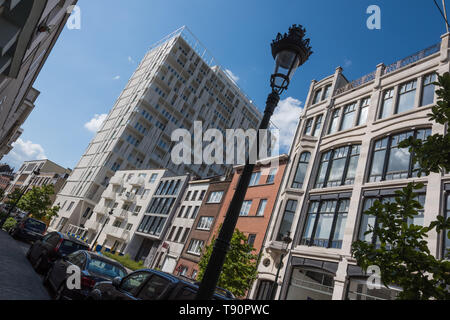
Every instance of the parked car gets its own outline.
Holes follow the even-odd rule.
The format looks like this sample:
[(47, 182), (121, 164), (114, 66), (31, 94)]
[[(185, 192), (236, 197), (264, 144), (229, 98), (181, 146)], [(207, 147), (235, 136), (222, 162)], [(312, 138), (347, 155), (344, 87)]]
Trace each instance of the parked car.
[[(125, 277), (127, 273), (126, 269), (119, 262), (96, 253), (87, 251), (80, 250), (65, 256), (56, 260), (53, 265), (49, 270), (43, 280), (44, 285), (49, 286), (56, 294), (55, 299), (60, 300), (64, 299), (71, 300), (85, 300), (97, 282), (112, 280), (117, 277)], [(67, 272), (68, 268), (73, 265), (78, 266), (81, 272), (80, 289), (68, 289), (66, 281), (69, 275)]]
[(45, 233), (47, 227), (45, 223), (41, 221), (31, 218), (25, 218), (18, 222), (16, 226), (9, 231), (12, 237), (16, 239), (20, 239), (30, 241), (36, 241), (41, 239)]
[(67, 255), (79, 250), (89, 250), (88, 244), (68, 235), (57, 232), (53, 232), (46, 235), (40, 240), (35, 242), (29, 249), (26, 255), (32, 264), (35, 270), (39, 273), (43, 273), (48, 271), (54, 261)]
[[(100, 282), (96, 284), (90, 294), (89, 298), (95, 300), (194, 300), (198, 290), (198, 285), (174, 275), (163, 272), (150, 269), (145, 269), (136, 271), (123, 278), (118, 277), (109, 282)], [(230, 292), (222, 289), (216, 291), (213, 298), (215, 300), (231, 300), (236, 298)]]

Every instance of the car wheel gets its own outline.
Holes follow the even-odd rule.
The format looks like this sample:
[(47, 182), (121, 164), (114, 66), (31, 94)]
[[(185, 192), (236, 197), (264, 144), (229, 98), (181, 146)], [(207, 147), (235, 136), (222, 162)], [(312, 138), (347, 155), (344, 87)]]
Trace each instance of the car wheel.
[(39, 273), (43, 271), (44, 258), (43, 255), (40, 255), (33, 265), (33, 268)]
[(65, 279), (60, 285), (57, 290), (56, 292), (55, 299), (56, 300), (63, 300), (63, 296), (65, 288)]

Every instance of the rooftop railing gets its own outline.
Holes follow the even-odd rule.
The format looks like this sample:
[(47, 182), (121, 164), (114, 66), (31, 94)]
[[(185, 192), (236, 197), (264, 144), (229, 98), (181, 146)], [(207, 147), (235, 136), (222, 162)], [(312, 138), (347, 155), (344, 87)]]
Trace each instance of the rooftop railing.
[[(441, 44), (438, 43), (436, 44), (409, 56), (383, 68), (382, 75), (385, 75), (415, 63), (432, 55), (439, 52)], [(334, 96), (338, 95), (350, 90), (355, 89), (375, 79), (376, 70), (370, 73), (339, 88), (334, 91)]]

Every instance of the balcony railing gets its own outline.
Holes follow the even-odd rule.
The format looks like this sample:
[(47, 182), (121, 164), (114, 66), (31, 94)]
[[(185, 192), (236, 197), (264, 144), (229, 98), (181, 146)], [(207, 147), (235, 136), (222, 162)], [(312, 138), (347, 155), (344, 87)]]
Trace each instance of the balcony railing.
[(128, 211), (123, 209), (117, 210), (118, 209), (114, 210), (114, 216), (118, 218), (125, 219), (128, 217)]
[(128, 241), (130, 237), (130, 232), (127, 230), (117, 227), (112, 226), (108, 226), (106, 229), (106, 234), (109, 236), (119, 239), (123, 240)]
[[(419, 61), (436, 53), (439, 52), (441, 44), (438, 43), (421, 51), (398, 61), (390, 65), (383, 68), (382, 75), (385, 75), (405, 67)], [(370, 73), (339, 88), (334, 91), (334, 96), (341, 94), (350, 90), (355, 89), (375, 79), (376, 71)]]

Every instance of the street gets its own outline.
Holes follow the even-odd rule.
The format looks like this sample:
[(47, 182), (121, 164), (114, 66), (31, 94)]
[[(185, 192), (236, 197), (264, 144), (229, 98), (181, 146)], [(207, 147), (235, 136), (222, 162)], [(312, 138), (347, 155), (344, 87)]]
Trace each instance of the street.
[(49, 300), (50, 296), (42, 283), (42, 277), (35, 272), (25, 255), (29, 247), (28, 243), (14, 240), (11, 236), (0, 229), (0, 300)]

